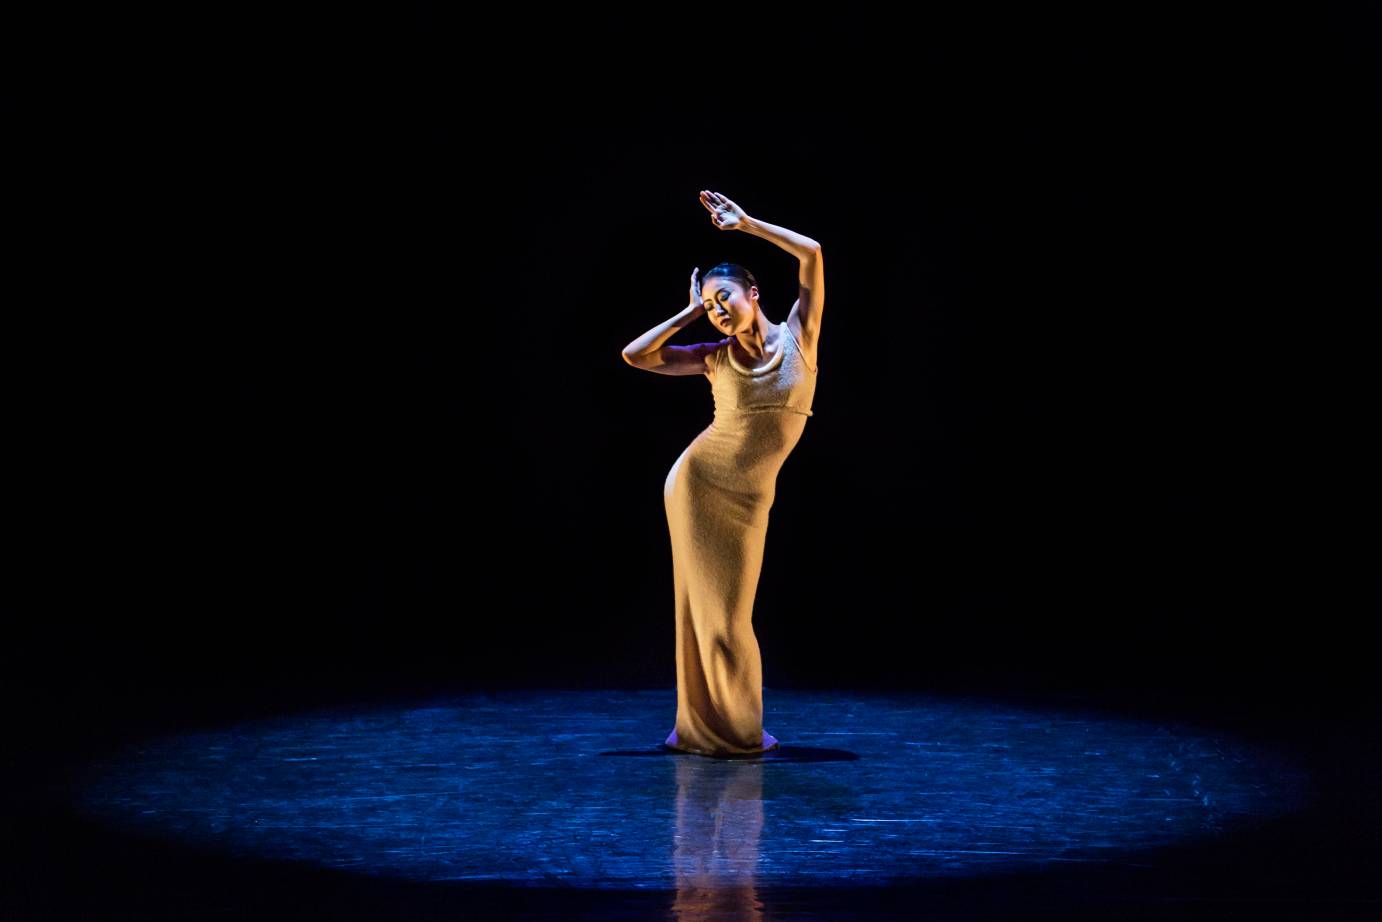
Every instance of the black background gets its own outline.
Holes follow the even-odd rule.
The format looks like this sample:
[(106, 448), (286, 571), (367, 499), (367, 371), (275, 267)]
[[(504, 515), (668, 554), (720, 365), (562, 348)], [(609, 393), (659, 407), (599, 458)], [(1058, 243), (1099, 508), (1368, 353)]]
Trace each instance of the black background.
[[(500, 687), (665, 687), (674, 708), (672, 565), (660, 490), (669, 465), (712, 415), (707, 381), (632, 370), (618, 351), (685, 306), (690, 269), (732, 259), (755, 270), (768, 318), (780, 322), (796, 296), (794, 259), (764, 239), (714, 228), (696, 193), (713, 188), (758, 217), (820, 240), (828, 279), (814, 416), (780, 477), (754, 619), (768, 688), (970, 688), (1030, 697), (1063, 693), (1270, 729), (1374, 717), (1376, 578), (1375, 357), (1378, 79), (1375, 10), (1311, 7), (1290, 20), (1184, 12), (923, 14), (912, 20), (697, 10), (655, 25), (587, 11), (477, 19), (421, 5), (385, 13), (339, 10), (317, 22), (210, 23), (170, 30), (157, 58), (129, 54), (120, 87), (93, 79), (69, 124), (81, 138), (47, 165), (80, 209), (63, 217), (91, 258), (62, 259), (43, 341), (14, 341), (13, 414), (18, 588), (6, 652), (17, 731), (33, 746), (80, 746), (163, 725), (397, 694)], [(672, 342), (718, 338), (702, 320)]]

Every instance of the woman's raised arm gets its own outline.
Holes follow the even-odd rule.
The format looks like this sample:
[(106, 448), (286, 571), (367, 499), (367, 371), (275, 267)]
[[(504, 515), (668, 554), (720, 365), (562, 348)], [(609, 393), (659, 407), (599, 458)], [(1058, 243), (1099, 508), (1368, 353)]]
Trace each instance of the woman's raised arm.
[(716, 227), (723, 230), (740, 230), (767, 239), (797, 257), (799, 261), (799, 295), (787, 317), (801, 333), (802, 346), (814, 362), (818, 345), (825, 295), (823, 259), (821, 245), (812, 238), (747, 215), (741, 207), (723, 195), (703, 189), (700, 200), (710, 212)]
[(710, 211), (716, 227), (722, 230), (739, 230), (767, 239), (802, 260), (820, 250), (820, 244), (812, 238), (747, 215), (741, 207), (725, 196), (704, 189), (700, 196), (703, 205)]

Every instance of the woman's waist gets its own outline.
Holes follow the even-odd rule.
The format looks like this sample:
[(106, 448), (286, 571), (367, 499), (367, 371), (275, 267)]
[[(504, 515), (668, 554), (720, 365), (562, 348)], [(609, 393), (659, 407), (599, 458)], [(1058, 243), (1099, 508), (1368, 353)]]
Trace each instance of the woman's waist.
[(697, 439), (700, 443), (695, 453), (705, 460), (718, 459), (737, 465), (749, 463), (772, 463), (772, 459), (785, 457), (798, 442), (805, 428), (808, 416), (801, 412), (719, 412)]
[(746, 415), (783, 412), (808, 416), (814, 416), (813, 410), (808, 407), (797, 406), (789, 404), (757, 404), (744, 406), (717, 405), (714, 412), (716, 417), (742, 416)]

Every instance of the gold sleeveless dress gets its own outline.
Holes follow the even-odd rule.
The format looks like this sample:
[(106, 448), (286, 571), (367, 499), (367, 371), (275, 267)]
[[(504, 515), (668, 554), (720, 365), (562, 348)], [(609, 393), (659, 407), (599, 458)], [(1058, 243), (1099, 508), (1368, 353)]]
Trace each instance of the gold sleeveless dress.
[(762, 672), (760, 652), (751, 621), (778, 472), (804, 432), (816, 389), (816, 369), (809, 365), (789, 324), (783, 323), (776, 353), (761, 368), (747, 368), (730, 352), (730, 336), (712, 353), (709, 372), (715, 410), (712, 423), (695, 437), (670, 468), (664, 484), (664, 500), (672, 547), (676, 615), (675, 638), (677, 693), (676, 723), (664, 746), (705, 755), (749, 754), (777, 748), (778, 741), (763, 728)]

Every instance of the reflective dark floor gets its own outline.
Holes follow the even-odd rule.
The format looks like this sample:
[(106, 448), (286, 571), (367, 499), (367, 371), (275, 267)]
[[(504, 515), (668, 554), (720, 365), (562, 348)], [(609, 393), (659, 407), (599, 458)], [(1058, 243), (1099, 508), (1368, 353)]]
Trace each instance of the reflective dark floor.
[[(252, 914), (258, 918), (864, 919), (869, 918), (1362, 918), (1379, 910), (1378, 887), (1356, 872), (1371, 856), (1350, 852), (1349, 820), (1363, 824), (1376, 795), (1341, 788), (1338, 758), (1354, 758), (1335, 740), (1326, 759), (1315, 747), (1240, 737), (1221, 728), (976, 697), (765, 690), (765, 726), (783, 745), (763, 757), (714, 759), (662, 749), (675, 703), (673, 690), (468, 693), (397, 705), (314, 711), (137, 740), (56, 774), (18, 801), (23, 852), (5, 918), (218, 918)], [(81, 890), (55, 885), (58, 877), (82, 879)]]

